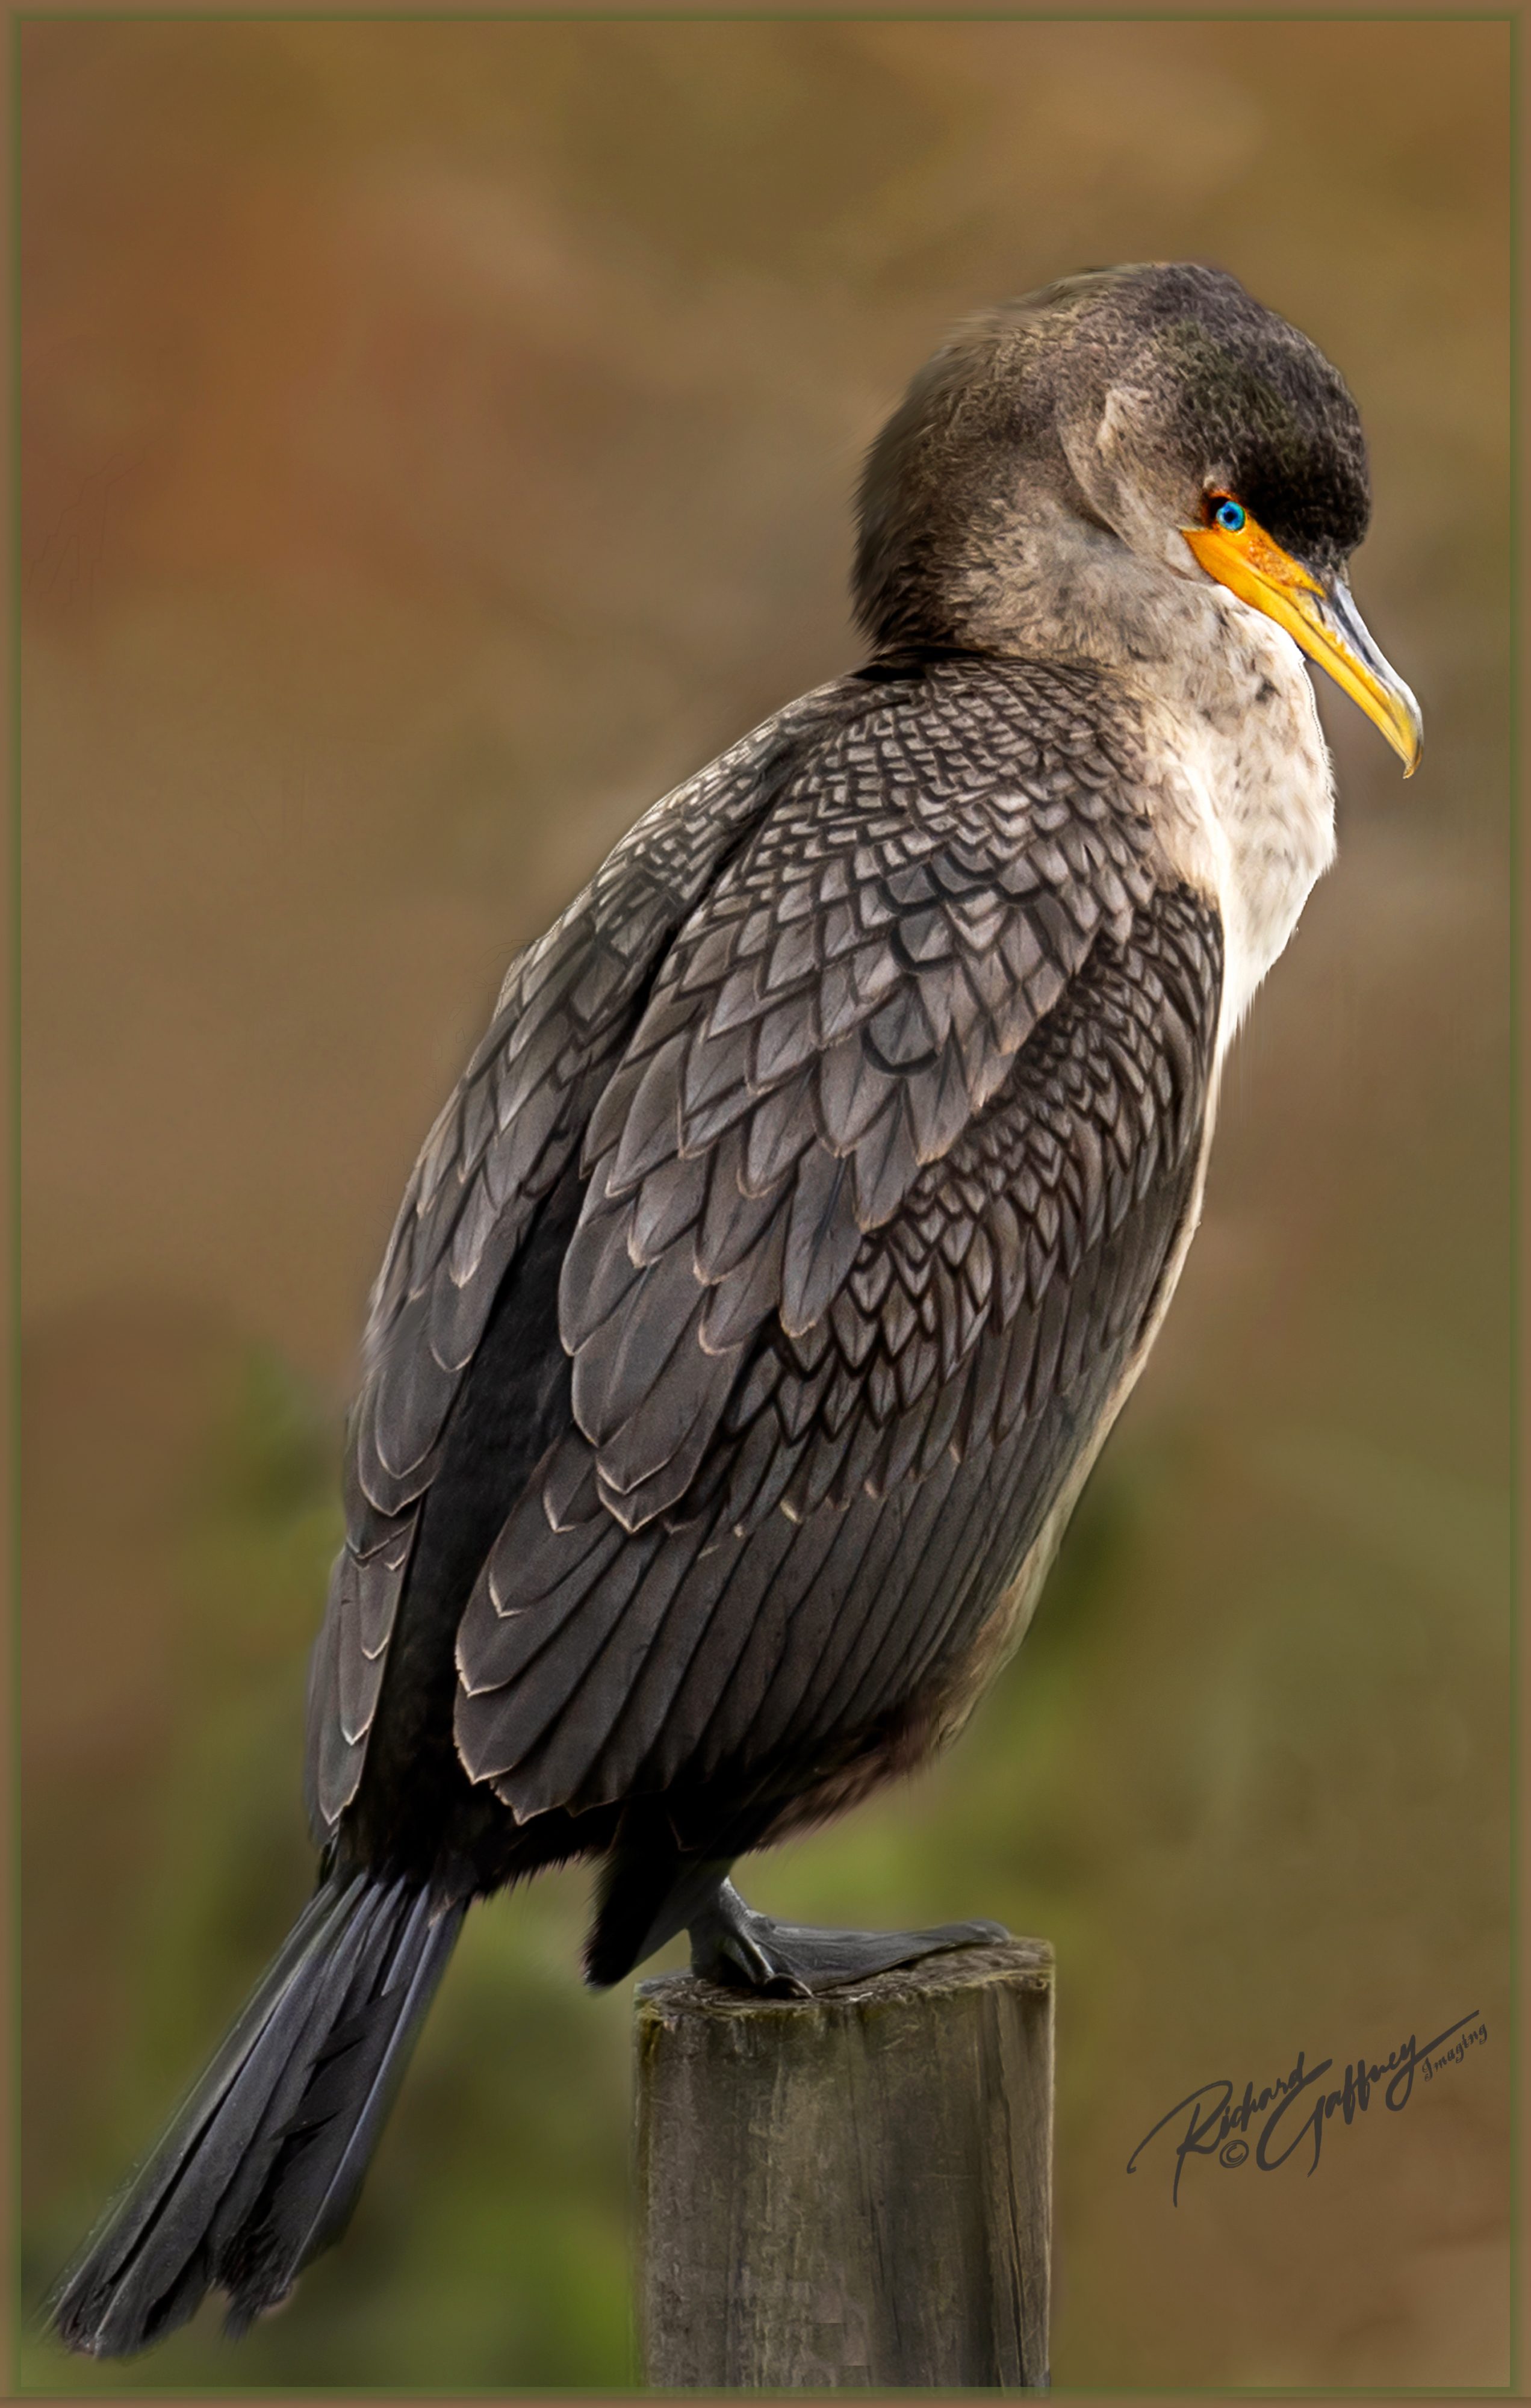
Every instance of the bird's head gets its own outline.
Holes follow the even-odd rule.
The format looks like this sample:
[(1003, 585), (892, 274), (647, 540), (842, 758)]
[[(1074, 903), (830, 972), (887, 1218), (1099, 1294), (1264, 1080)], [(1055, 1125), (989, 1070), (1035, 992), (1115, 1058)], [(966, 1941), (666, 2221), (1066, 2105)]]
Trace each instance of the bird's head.
[(1066, 280), (965, 325), (923, 369), (870, 452), (862, 483), (854, 595), (862, 625), (882, 646), (929, 642), (1002, 650), (1074, 649), (1109, 658), (1112, 615), (1128, 624), (1127, 652), (1178, 616), (1173, 604), (1186, 583), (1212, 580), (1285, 630), (1375, 721), (1411, 772), (1421, 753), (1419, 706), (1369, 636), (1349, 594), (1345, 566), (1366, 531), (1371, 504), (1365, 442), (1356, 408), (1339, 374), (1306, 337), (1253, 300), (1232, 276), (1196, 265), (1100, 270)]

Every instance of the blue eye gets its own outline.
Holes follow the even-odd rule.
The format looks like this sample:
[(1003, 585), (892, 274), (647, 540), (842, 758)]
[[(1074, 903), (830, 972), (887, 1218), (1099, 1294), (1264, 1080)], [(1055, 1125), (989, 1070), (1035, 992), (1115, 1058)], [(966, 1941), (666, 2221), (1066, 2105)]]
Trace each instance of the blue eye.
[(1231, 499), (1224, 499), (1219, 505), (1214, 514), (1214, 524), (1232, 535), (1243, 531), (1246, 522), (1246, 513), (1242, 506)]

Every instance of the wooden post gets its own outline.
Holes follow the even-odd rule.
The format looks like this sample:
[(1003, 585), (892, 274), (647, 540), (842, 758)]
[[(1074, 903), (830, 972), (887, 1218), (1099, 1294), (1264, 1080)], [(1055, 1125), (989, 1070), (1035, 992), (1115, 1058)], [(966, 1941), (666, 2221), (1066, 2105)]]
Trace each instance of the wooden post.
[(637, 1993), (637, 2321), (645, 2381), (659, 2388), (1040, 2386), (1047, 2384), (1052, 2077), (1052, 1953), (1048, 1943), (1024, 1940), (962, 1949), (806, 2000), (751, 1998), (682, 1974), (644, 1982)]

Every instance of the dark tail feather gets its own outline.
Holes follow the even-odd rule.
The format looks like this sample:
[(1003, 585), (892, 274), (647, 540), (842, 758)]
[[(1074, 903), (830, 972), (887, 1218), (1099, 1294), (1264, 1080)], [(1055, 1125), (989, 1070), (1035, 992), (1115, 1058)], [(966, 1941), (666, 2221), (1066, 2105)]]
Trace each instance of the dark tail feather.
[(317, 1892), (148, 2164), (109, 2209), (50, 2301), (51, 2317), (65, 2344), (99, 2356), (132, 2355), (186, 2321), (211, 2286), (230, 2293), (229, 2329), (237, 2332), (286, 2294), (300, 2270), (343, 2229), (424, 2014), (455, 1941), (465, 1910), (414, 1885), (357, 1875), (333, 1878)]

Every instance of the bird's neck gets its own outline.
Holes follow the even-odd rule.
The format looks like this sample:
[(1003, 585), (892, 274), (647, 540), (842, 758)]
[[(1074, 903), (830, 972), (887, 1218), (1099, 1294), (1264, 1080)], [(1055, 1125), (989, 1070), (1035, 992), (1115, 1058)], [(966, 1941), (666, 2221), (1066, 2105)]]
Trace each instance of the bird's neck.
[(1152, 808), (1164, 849), (1176, 871), (1217, 904), (1225, 941), (1224, 1045), (1291, 934), (1308, 895), (1334, 853), (1332, 777), (1308, 673), (1295, 643), (1268, 619), (1192, 567), (1186, 574), (1170, 546), (1163, 559), (1146, 557), (1075, 514), (1042, 503), (1033, 520), (1010, 519), (1004, 544), (975, 554), (952, 590), (954, 624), (965, 641), (996, 655), (1090, 665), (1129, 693), (1147, 717), (1151, 753), (1164, 774)]
[(1007, 498), (988, 527), (980, 526), (944, 578), (944, 616), (960, 642), (1002, 655), (1086, 664), (1123, 675), (1172, 708), (1237, 716), (1241, 698), (1228, 692), (1219, 600), (1223, 592), (1196, 566), (1182, 538), (1171, 534), (1162, 557), (1146, 557), (1043, 489), (1026, 509)]

